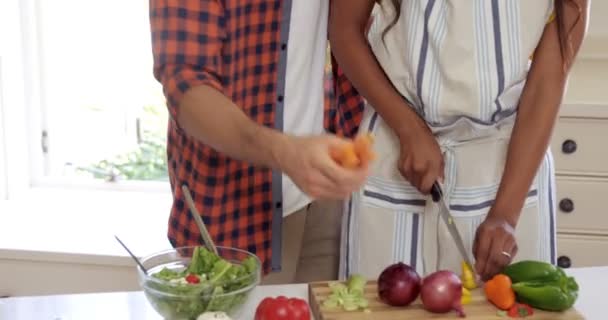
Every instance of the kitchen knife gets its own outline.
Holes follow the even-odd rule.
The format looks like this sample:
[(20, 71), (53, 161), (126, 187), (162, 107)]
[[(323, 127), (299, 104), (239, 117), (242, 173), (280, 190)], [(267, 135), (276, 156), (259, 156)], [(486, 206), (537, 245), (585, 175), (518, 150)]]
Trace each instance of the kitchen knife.
[(443, 189), (439, 182), (435, 182), (431, 190), (432, 200), (440, 206), (439, 212), (449, 231), (463, 259), (469, 266), (473, 270), (473, 265), (465, 248), (463, 241), (455, 223), (450, 212), (449, 206), (446, 201), (443, 193)]

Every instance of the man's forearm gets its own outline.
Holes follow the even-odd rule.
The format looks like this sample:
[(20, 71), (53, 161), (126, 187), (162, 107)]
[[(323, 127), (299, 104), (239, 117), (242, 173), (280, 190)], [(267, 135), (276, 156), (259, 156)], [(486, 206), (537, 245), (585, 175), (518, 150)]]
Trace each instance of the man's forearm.
[(236, 105), (222, 93), (211, 87), (203, 85), (193, 88), (186, 93), (181, 103), (177, 120), (180, 125), (187, 133), (203, 143), (228, 156), (255, 164), (270, 167), (277, 167), (277, 149), (287, 141), (288, 137), (273, 129), (265, 127), (253, 121)]

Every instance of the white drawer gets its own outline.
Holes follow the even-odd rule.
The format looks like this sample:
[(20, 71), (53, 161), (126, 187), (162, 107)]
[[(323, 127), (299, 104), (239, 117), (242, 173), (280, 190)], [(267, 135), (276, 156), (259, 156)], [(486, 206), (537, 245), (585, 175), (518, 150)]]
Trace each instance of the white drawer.
[(570, 267), (576, 268), (598, 266), (608, 266), (608, 237), (604, 236), (590, 236), (568, 235), (558, 234), (558, 245), (557, 249), (558, 255), (558, 265), (565, 268)]
[(557, 176), (557, 196), (556, 200), (557, 204), (557, 222), (558, 232), (579, 233), (608, 234), (608, 214), (606, 214), (606, 210), (608, 203), (608, 179), (576, 177)]
[(554, 155), (556, 164), (556, 171), (560, 173), (577, 174), (604, 175), (608, 174), (608, 120), (596, 119), (560, 118), (558, 121), (551, 144), (552, 151)]

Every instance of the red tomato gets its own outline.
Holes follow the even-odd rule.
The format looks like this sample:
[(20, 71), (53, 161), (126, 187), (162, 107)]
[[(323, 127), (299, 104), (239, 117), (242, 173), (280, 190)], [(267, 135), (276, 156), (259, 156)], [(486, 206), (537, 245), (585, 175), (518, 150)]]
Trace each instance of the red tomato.
[(268, 297), (261, 301), (256, 310), (255, 316), (255, 320), (310, 320), (311, 318), (308, 304), (305, 300), (294, 298), (288, 298), (280, 295), (278, 298), (272, 298)]
[(511, 307), (508, 311), (508, 316), (514, 318), (523, 318), (534, 315), (534, 310), (529, 306), (525, 304), (516, 303), (515, 305)]
[(197, 275), (193, 274), (189, 274), (185, 279), (187, 283), (193, 284), (197, 284), (200, 283), (200, 279)]

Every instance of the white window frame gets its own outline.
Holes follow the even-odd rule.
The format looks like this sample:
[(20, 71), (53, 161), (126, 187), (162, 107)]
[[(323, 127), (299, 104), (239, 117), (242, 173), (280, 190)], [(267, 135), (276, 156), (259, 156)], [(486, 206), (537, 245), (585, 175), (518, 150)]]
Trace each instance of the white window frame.
[(5, 141), (6, 141), (4, 132), (6, 127), (6, 123), (4, 120), (3, 88), (2, 78), (3, 72), (3, 58), (0, 53), (0, 200), (6, 200), (8, 197), (6, 169), (6, 160)]
[[(125, 254), (113, 240), (112, 234), (119, 235), (129, 241), (141, 253), (150, 253), (170, 248), (165, 235), (166, 220), (169, 216), (172, 199), (169, 182), (120, 181), (115, 183), (93, 181), (86, 183), (57, 179), (37, 179), (36, 174), (43, 172), (40, 133), (45, 127), (40, 84), (32, 81), (38, 79), (39, 57), (36, 20), (38, 16), (37, 3), (45, 0), (0, 0), (0, 224), (12, 226), (13, 233), (0, 233), (0, 260), (7, 257), (3, 252), (20, 252), (36, 259), (45, 259), (46, 255), (40, 252), (71, 253), (70, 257), (88, 258), (100, 254), (121, 257)], [(52, 221), (32, 234), (20, 232), (33, 221), (40, 221), (40, 216), (42, 221)], [(75, 217), (83, 217), (91, 222), (82, 229), (73, 227)], [(91, 228), (100, 228), (92, 233), (80, 232)], [(76, 261), (71, 258), (65, 263), (72, 263)], [(70, 239), (78, 239), (77, 245)]]
[[(19, 143), (22, 147), (16, 150), (8, 140), (6, 154), (16, 159), (28, 159), (27, 163), (12, 161), (7, 161), (7, 172), (18, 171), (21, 178), (27, 177), (25, 185), (15, 184), (14, 177), (8, 177), (6, 185), (22, 190), (30, 187), (37, 188), (88, 189), (92, 190), (145, 192), (166, 193), (170, 192), (168, 182), (144, 181), (75, 181), (54, 177), (45, 177), (43, 173), (48, 162), (42, 148), (43, 140), (42, 133), (48, 130), (46, 118), (46, 110), (43, 104), (44, 98), (44, 87), (40, 53), (42, 49), (37, 21), (40, 21), (39, 6), (39, 0), (4, 0), (3, 2), (12, 4), (12, 10), (17, 9), (18, 15), (12, 15), (21, 18), (16, 22), (18, 29), (12, 28), (12, 33), (22, 35), (13, 40), (20, 42), (20, 45), (12, 45), (19, 48), (17, 55), (23, 58), (10, 63), (20, 67), (23, 86), (19, 92), (23, 92), (17, 104), (23, 106), (21, 114), (7, 114), (3, 120), (13, 124), (13, 128), (7, 128), (14, 145)], [(10, 78), (18, 77), (17, 71), (12, 70), (8, 76)], [(19, 142), (11, 137), (20, 137)], [(24, 121), (13, 121), (21, 117)], [(15, 128), (19, 122), (21, 129)]]
[(21, 33), (20, 4), (19, 0), (0, 1), (0, 57), (2, 61), (2, 68), (0, 73), (2, 104), (3, 135), (2, 148), (4, 156), (4, 198), (8, 199), (19, 196), (28, 189), (29, 177), (28, 163), (23, 159), (29, 159), (28, 149), (27, 116), (26, 110), (23, 71), (24, 62), (22, 58), (23, 51)]

